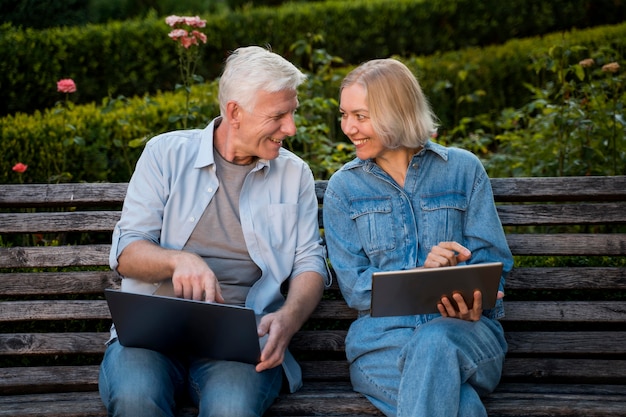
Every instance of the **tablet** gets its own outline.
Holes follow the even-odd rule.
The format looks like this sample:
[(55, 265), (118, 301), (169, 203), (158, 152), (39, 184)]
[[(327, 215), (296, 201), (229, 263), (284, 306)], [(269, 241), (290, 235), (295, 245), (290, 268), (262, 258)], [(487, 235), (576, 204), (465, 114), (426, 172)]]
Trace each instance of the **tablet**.
[(438, 313), (437, 304), (443, 296), (447, 296), (456, 309), (456, 304), (451, 296), (455, 293), (460, 293), (470, 308), (473, 304), (473, 294), (475, 290), (480, 290), (482, 294), (483, 309), (489, 309), (495, 306), (503, 266), (501, 262), (486, 263), (435, 268), (418, 268), (409, 270), (377, 272), (372, 275), (371, 308), (371, 317), (378, 317)]
[(137, 294), (110, 289), (105, 289), (105, 295), (120, 344), (124, 346), (145, 348), (167, 353), (185, 353), (222, 360), (229, 360), (257, 364), (260, 359), (260, 343), (257, 331), (257, 317), (252, 309), (237, 306), (156, 295)]

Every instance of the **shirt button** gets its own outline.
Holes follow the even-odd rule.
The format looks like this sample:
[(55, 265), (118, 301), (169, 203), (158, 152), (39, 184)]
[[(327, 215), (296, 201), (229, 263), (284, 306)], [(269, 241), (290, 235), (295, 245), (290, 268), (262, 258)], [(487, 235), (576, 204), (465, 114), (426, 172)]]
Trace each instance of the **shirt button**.
[(209, 187), (207, 190), (207, 192), (211, 193), (212, 191), (213, 193), (213, 188)]
[(195, 217), (190, 217), (189, 220), (190, 222), (194, 222), (195, 221)]

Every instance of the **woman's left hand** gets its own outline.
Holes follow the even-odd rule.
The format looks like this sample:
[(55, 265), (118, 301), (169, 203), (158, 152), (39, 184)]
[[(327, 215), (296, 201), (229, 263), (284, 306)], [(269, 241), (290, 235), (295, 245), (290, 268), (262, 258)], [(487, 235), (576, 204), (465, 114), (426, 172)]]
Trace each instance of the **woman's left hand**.
[(467, 305), (462, 295), (458, 293), (453, 294), (452, 297), (458, 308), (455, 308), (449, 298), (444, 296), (437, 305), (438, 310), (442, 316), (447, 317), (456, 318), (469, 321), (477, 321), (481, 318), (483, 310), (482, 307), (482, 293), (478, 290), (473, 293), (473, 304), (471, 310)]

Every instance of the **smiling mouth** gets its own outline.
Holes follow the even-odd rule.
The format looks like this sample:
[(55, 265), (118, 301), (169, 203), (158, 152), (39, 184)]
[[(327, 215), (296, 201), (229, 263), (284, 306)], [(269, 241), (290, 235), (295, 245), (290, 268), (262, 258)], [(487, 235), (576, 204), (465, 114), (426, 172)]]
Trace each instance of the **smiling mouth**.
[(276, 139), (271, 137), (268, 137), (269, 140), (277, 144), (283, 145), (282, 144), (283, 140)]
[(365, 138), (367, 139), (354, 140), (352, 141), (355, 146), (358, 146), (363, 144), (370, 140), (369, 138)]

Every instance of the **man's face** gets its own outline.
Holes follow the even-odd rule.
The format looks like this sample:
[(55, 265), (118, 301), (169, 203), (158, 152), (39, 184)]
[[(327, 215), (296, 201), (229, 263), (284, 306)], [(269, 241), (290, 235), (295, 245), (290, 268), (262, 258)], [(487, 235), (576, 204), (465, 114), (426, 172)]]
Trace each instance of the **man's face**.
[(238, 136), (236, 155), (237, 159), (243, 159), (253, 157), (270, 160), (278, 157), (282, 142), (285, 137), (292, 136), (296, 133), (294, 114), (299, 104), (296, 91), (292, 90), (285, 90), (273, 93), (261, 91), (257, 96), (255, 108), (250, 112), (242, 109), (240, 116), (240, 126)]

